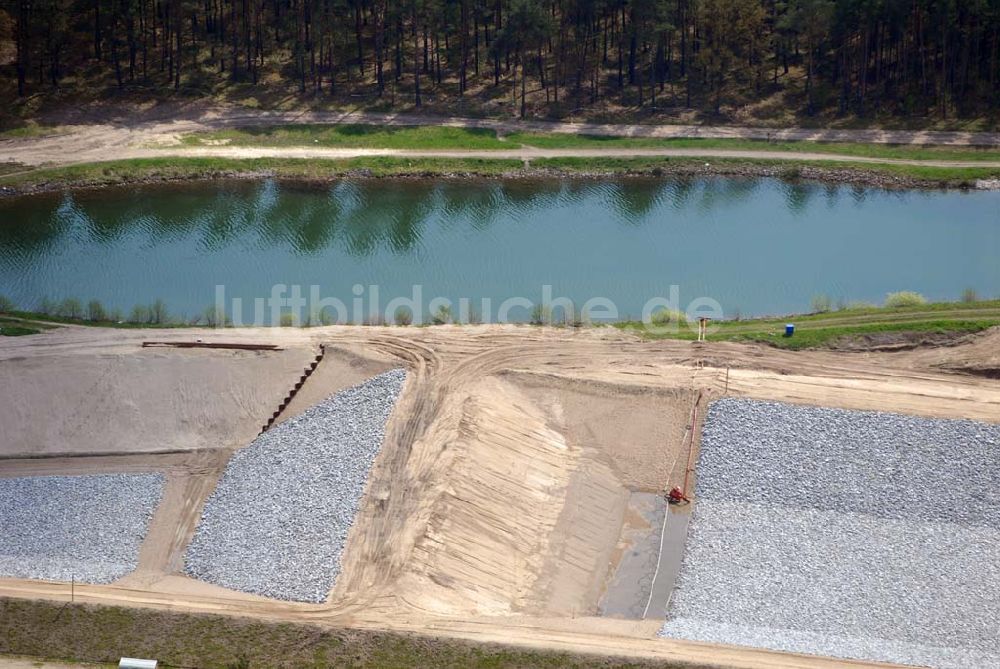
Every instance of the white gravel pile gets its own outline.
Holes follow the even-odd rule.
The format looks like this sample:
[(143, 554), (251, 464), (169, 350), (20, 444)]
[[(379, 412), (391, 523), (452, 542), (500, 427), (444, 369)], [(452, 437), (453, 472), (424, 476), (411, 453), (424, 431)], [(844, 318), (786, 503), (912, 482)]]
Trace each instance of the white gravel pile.
[(405, 379), (405, 370), (395, 369), (341, 392), (270, 430), (233, 456), (213, 495), (208, 500), (194, 538), (187, 551), (185, 571), (191, 576), (228, 588), (279, 599), (320, 603), (325, 600), (338, 574), (344, 544), (359, 507), (371, 466), (382, 444), (385, 426)]
[(893, 414), (827, 409), (729, 398), (711, 405), (704, 430), (698, 472), (698, 499), (692, 520), (682, 570), (661, 636), (825, 655), (937, 667), (1000, 667), (1000, 447), (1000, 426), (961, 420), (935, 420)]
[(155, 473), (0, 478), (0, 576), (100, 584), (113, 582), (133, 571), (137, 565), (139, 549), (163, 490), (164, 475)]

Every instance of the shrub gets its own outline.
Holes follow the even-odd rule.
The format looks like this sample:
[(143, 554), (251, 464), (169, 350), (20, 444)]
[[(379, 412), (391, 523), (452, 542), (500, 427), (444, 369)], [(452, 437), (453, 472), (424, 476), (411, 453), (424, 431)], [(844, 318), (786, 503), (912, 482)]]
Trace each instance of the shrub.
[(789, 166), (781, 169), (780, 174), (782, 179), (790, 181), (795, 181), (801, 179), (803, 175), (803, 169), (799, 166)]
[(922, 305), (927, 303), (926, 298), (920, 294), (912, 291), (898, 291), (900, 292), (889, 293), (886, 298), (885, 302), (885, 306), (889, 308), (896, 308), (916, 306)]
[(879, 308), (875, 304), (865, 301), (852, 301), (847, 304), (847, 309), (851, 310), (874, 309)]
[(413, 315), (410, 309), (406, 307), (400, 307), (395, 310), (393, 317), (393, 322), (399, 326), (407, 326), (412, 325)]
[(973, 303), (979, 301), (979, 297), (975, 289), (971, 288), (966, 288), (962, 294), (961, 301), (965, 303)]
[(529, 323), (532, 325), (543, 325), (551, 321), (551, 314), (548, 308), (537, 303), (533, 308), (530, 316)]
[(169, 317), (165, 302), (161, 299), (157, 299), (149, 308), (150, 313), (149, 318), (150, 322), (154, 324), (163, 324), (169, 321)]
[(431, 318), (433, 325), (441, 325), (449, 323), (452, 321), (452, 311), (450, 306), (444, 305), (440, 305)]
[(832, 302), (830, 297), (824, 294), (820, 294), (813, 297), (811, 303), (813, 313), (826, 313), (831, 311), (832, 307)]
[(57, 310), (57, 305), (51, 300), (47, 298), (43, 298), (40, 303), (38, 309), (39, 313), (46, 315), (54, 315)]
[(80, 319), (83, 315), (83, 309), (80, 301), (75, 298), (67, 298), (60, 303), (57, 309), (57, 315), (61, 317), (72, 319)]
[(150, 322), (150, 315), (149, 308), (144, 305), (137, 305), (133, 307), (127, 322), (134, 324), (144, 324)]
[(330, 310), (324, 308), (319, 311), (318, 316), (318, 320), (321, 325), (326, 326), (332, 325), (336, 323), (336, 321), (330, 311)]
[(282, 327), (290, 327), (294, 325), (294, 319), (292, 313), (287, 312), (280, 314), (280, 318), (279, 325)]
[(10, 312), (15, 310), (15, 306), (12, 300), (0, 294), (0, 313)]
[(122, 311), (118, 308), (114, 308), (109, 315), (109, 320), (119, 323), (123, 322), (123, 316)]
[(96, 300), (91, 300), (87, 306), (87, 319), (91, 321), (106, 321), (108, 318), (106, 311), (100, 301)]
[(687, 320), (686, 314), (682, 311), (678, 310), (672, 310), (664, 308), (660, 308), (652, 313), (650, 319), (653, 326), (662, 326), (674, 324), (684, 324)]
[(230, 320), (226, 315), (224, 310), (219, 308), (215, 305), (211, 305), (204, 310), (203, 315), (203, 320), (208, 327), (219, 327), (230, 324)]

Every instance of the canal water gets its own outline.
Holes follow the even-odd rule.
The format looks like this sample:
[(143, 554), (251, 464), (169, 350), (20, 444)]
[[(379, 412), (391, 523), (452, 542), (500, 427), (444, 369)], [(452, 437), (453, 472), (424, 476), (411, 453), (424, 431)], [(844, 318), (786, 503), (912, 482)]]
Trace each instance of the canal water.
[(243, 318), (249, 322), (254, 298), (289, 297), (295, 285), (306, 302), (322, 299), (342, 302), (351, 321), (360, 307), (365, 318), (398, 297), (419, 298), (426, 313), (434, 312), (433, 298), (468, 299), (476, 316), (495, 321), (502, 302), (519, 297), (506, 311), (507, 320), (528, 320), (532, 304), (565, 297), (578, 307), (598, 297), (606, 300), (595, 316), (639, 317), (652, 298), (663, 298), (684, 310), (698, 297), (715, 299), (728, 317), (808, 311), (813, 296), (880, 303), (889, 291), (915, 290), (934, 300), (956, 299), (969, 287), (985, 298), (1000, 295), (1000, 192), (896, 191), (762, 179), (703, 179), (484, 181), (345, 180), (321, 187), (268, 180), (118, 188), (13, 198), (0, 201), (0, 293), (24, 308), (38, 307), (42, 300), (96, 299), (127, 314), (133, 306), (162, 298), (172, 315), (191, 317), (222, 298), (228, 309), (240, 297)]

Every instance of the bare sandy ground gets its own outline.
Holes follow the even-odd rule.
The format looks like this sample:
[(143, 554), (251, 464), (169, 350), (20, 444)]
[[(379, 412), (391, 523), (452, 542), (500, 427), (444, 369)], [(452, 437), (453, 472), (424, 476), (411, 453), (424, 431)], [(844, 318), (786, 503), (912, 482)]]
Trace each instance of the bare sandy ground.
[(261, 426), (262, 420), (278, 405), (290, 386), (288, 379), (308, 363), (309, 352), (302, 349), (267, 352), (149, 348), (134, 346), (119, 352), (77, 350), (70, 355), (40, 352), (24, 358), (0, 348), (0, 423), (3, 427), (0, 457), (112, 452), (117, 453), (229, 448), (247, 443)]
[(178, 147), (180, 134), (231, 127), (249, 127), (280, 124), (330, 123), (360, 123), (382, 125), (426, 125), (488, 129), (500, 132), (543, 132), (649, 138), (690, 138), (825, 141), (930, 145), (1000, 147), (1000, 133), (871, 130), (773, 129), (738, 127), (675, 125), (630, 125), (501, 120), (351, 112), (257, 112), (228, 108), (197, 108), (173, 115), (105, 110), (98, 113), (52, 119), (65, 124), (58, 135), (0, 141), (0, 161), (13, 161), (33, 166), (45, 164), (56, 165), (161, 156), (209, 156), (231, 158), (281, 157), (286, 158), (346, 158), (366, 156), (391, 156), (421, 158), (504, 158), (526, 161), (541, 158), (576, 157), (622, 157), (659, 156), (822, 161), (950, 167), (1000, 167), (1000, 161), (919, 161), (845, 156), (826, 153), (700, 149), (552, 149), (527, 148), (490, 151), (451, 151), (289, 147)]
[[(1000, 330), (991, 331), (954, 347), (891, 353), (785, 352), (760, 345), (642, 341), (612, 328), (557, 329), (508, 326), (342, 327), (197, 331), (204, 340), (276, 343), (308, 360), (321, 342), (329, 345), (326, 358), (289, 411), (301, 411), (308, 402), (391, 366), (406, 366), (411, 374), (390, 423), (344, 556), (344, 569), (328, 601), (320, 606), (270, 601), (203, 584), (179, 575), (180, 561), (201, 510), (233, 446), (165, 454), (82, 455), (0, 461), (3, 475), (135, 470), (167, 472), (167, 490), (142, 549), (139, 571), (112, 585), (76, 587), (79, 601), (224, 613), (319, 624), (399, 630), (537, 647), (661, 658), (732, 667), (830, 667), (870, 665), (771, 652), (656, 639), (660, 621), (601, 618), (596, 607), (620, 558), (619, 541), (632, 491), (659, 492), (683, 479), (689, 455), (683, 439), (699, 391), (706, 401), (726, 394), (803, 403), (1000, 422), (1000, 383), (974, 371), (994, 364)], [(102, 356), (129, 358), (150, 384), (169, 369), (137, 348), (140, 339), (192, 339), (190, 330), (138, 331), (67, 328), (35, 336), (0, 340), (0, 366), (35, 364), (52, 372), (33, 382), (61, 393), (59, 368)], [(66, 600), (67, 584), (2, 579), (0, 595)], [(222, 393), (201, 398), (211, 412), (231, 410), (233, 399)], [(288, 387), (300, 371), (274, 372), (275, 387)], [(163, 427), (156, 422), (131, 426), (133, 438)], [(179, 409), (165, 401), (156, 404), (165, 414)], [(105, 405), (105, 423), (115, 420), (112, 406)], [(229, 355), (224, 364), (235, 367), (244, 360)], [(49, 409), (38, 399), (36, 418)], [(164, 400), (175, 389), (163, 385)]]

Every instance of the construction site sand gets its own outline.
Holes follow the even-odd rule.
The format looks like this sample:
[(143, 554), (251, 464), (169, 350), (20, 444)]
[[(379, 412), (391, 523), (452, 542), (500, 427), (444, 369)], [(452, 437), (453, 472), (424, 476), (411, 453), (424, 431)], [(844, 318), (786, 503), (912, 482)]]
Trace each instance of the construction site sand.
[(308, 362), (308, 351), (297, 349), (269, 352), (184, 349), (139, 348), (123, 353), (61, 354), (0, 358), (0, 423), (3, 427), (0, 451), (2, 457), (66, 454), (151, 452), (233, 447), (247, 443), (259, 429), (263, 418), (278, 404), (290, 386), (288, 379)]
[[(317, 394), (390, 366), (407, 366), (410, 378), (394, 412), (344, 555), (343, 571), (327, 604), (311, 605), (275, 602), (199, 584), (178, 575), (177, 557), (189, 539), (201, 507), (231, 451), (216, 449), (176, 454), (4, 461), (4, 471), (166, 471), (165, 501), (157, 510), (135, 574), (113, 585), (76, 587), (78, 601), (219, 612), (328, 625), (391, 629), (532, 646), (757, 667), (815, 667), (836, 665), (820, 658), (656, 639), (658, 623), (595, 617), (601, 594), (614, 570), (627, 499), (633, 490), (656, 490), (683, 478), (686, 454), (680, 443), (695, 392), (704, 391), (707, 400), (725, 394), (849, 408), (877, 408), (921, 415), (1000, 420), (1000, 385), (990, 379), (948, 371), (949, 360), (969, 360), (1000, 343), (1000, 332), (989, 332), (967, 345), (933, 351), (884, 353), (784, 352), (757, 345), (644, 342), (614, 329), (565, 330), (503, 326), (430, 328), (357, 327), (249, 329), (196, 333), (207, 340), (281, 344), (308, 362), (321, 342), (333, 347), (317, 371)], [(191, 340), (192, 332), (92, 331), (87, 328), (0, 341), (0, 368), (21, 357), (50, 370), (47, 383), (60, 393), (57, 367), (66, 357), (104, 355), (130, 357), (149, 380), (154, 370), (137, 345), (143, 338)], [(0, 595), (62, 599), (69, 594), (60, 584), (0, 579)], [(294, 363), (285, 377), (273, 381), (278, 401), (302, 371)], [(153, 421), (131, 428), (140, 440), (163, 423)], [(101, 417), (105, 423), (117, 420), (109, 407)], [(244, 429), (254, 434), (262, 416)], [(50, 406), (38, 401), (35, 418)]]

